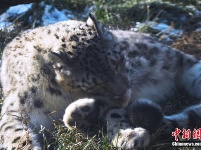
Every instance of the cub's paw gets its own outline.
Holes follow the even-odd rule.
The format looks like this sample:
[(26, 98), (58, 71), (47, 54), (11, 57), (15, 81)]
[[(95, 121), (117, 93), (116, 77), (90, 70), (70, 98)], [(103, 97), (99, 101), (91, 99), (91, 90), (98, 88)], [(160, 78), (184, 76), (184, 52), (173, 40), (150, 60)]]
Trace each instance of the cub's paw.
[(149, 132), (144, 129), (139, 127), (140, 128), (128, 129), (124, 129), (126, 130), (120, 129), (120, 130), (118, 134), (113, 138), (112, 143), (115, 146), (120, 148), (124, 150), (132, 150), (140, 148), (142, 148), (146, 147), (149, 143), (150, 139), (150, 135)]
[(65, 113), (63, 117), (63, 121), (66, 126), (70, 129), (74, 128), (81, 129), (85, 129), (89, 127), (97, 122), (99, 118), (99, 108), (97, 104), (96, 106), (96, 101), (93, 99), (86, 98), (84, 99), (80, 99), (72, 103), (66, 108)]

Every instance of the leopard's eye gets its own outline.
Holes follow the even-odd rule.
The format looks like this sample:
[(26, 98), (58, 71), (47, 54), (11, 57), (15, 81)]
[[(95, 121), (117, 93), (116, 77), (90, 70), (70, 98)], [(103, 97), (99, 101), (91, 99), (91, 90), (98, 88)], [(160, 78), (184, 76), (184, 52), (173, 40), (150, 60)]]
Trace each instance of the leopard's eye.
[(86, 89), (87, 92), (92, 93), (99, 93), (104, 91), (104, 87), (100, 85), (96, 85), (92, 87)]

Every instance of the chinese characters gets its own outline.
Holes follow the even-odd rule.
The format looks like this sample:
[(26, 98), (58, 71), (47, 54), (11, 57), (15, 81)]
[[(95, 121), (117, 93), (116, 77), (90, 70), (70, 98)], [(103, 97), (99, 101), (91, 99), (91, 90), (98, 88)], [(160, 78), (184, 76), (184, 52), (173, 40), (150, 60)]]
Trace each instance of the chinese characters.
[(179, 135), (183, 140), (197, 139), (201, 140), (201, 128), (195, 129), (192, 131), (189, 129), (184, 129), (183, 127), (182, 131), (178, 128), (177, 127), (173, 133), (172, 131), (172, 136), (176, 137), (175, 138), (175, 141), (179, 141), (178, 140)]

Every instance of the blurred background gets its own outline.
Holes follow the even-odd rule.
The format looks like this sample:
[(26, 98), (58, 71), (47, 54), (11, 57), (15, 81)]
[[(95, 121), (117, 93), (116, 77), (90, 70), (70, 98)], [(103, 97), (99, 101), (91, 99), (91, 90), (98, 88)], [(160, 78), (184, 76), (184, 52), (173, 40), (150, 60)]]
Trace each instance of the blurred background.
[(192, 54), (196, 54), (199, 58), (201, 53), (196, 51), (201, 48), (200, 42), (201, 22), (201, 0), (43, 0), (0, 0), (0, 51), (4, 48), (5, 44), (15, 37), (21, 31), (51, 24), (59, 21), (71, 19), (81, 20), (85, 21), (87, 19), (89, 12), (94, 12), (98, 19), (105, 24), (105, 26), (111, 29), (119, 29), (149, 33), (156, 37), (163, 42), (177, 48)]

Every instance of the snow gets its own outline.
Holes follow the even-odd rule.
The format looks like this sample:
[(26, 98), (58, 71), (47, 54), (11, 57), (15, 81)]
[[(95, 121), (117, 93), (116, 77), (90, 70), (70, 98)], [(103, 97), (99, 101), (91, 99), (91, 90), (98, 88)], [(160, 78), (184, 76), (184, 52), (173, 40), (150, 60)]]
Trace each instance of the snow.
[[(36, 26), (44, 26), (55, 23), (61, 21), (72, 19), (76, 19), (76, 16), (70, 10), (62, 9), (60, 10), (53, 6), (45, 4), (45, 2), (41, 2), (39, 5), (41, 6), (41, 10), (44, 10), (41, 18), (36, 18), (38, 19), (33, 21), (38, 25)], [(27, 4), (19, 5), (11, 7), (4, 13), (0, 15), (0, 30), (7, 30), (9, 31), (14, 29), (13, 24), (9, 19), (12, 18), (12, 20), (25, 13), (29, 10), (30, 10), (33, 4), (31, 3), (32, 4)], [(138, 31), (142, 28), (148, 25), (150, 27), (153, 29), (158, 31), (161, 35), (181, 36), (183, 31), (179, 29), (176, 29), (165, 23), (159, 23), (152, 21), (148, 21), (143, 23), (139, 22), (136, 23), (136, 26), (130, 29), (132, 31)], [(86, 18), (90, 12), (96, 9), (95, 4), (94, 6), (86, 7), (84, 12), (83, 12), (81, 16), (82, 18)], [(188, 7), (188, 8), (194, 10), (200, 16), (201, 12), (196, 9), (195, 7), (189, 6)], [(34, 18), (30, 15), (29, 19), (30, 23)], [(186, 19), (184, 15), (184, 18), (180, 18), (182, 19)], [(34, 23), (33, 26), (35, 25)], [(196, 29), (199, 30), (201, 29)]]
[(198, 10), (195, 6), (191, 5), (185, 7), (189, 9), (190, 9), (195, 12), (195, 16), (200, 16), (201, 15), (201, 11)]
[[(40, 3), (40, 4), (44, 9), (44, 13), (43, 11), (42, 17), (40, 21), (38, 20), (36, 21), (40, 26), (44, 26), (55, 23), (59, 21), (67, 20), (71, 19), (75, 19), (76, 18), (71, 11), (63, 9), (62, 10), (58, 10), (58, 9), (50, 5), (47, 5), (43, 2)], [(11, 7), (4, 13), (0, 15), (0, 30), (9, 30), (9, 31), (14, 29), (13, 27), (13, 23), (8, 21), (10, 17), (16, 17), (21, 15), (28, 11), (32, 6), (34, 4), (30, 3), (32, 4), (24, 4)], [(30, 15), (29, 20), (33, 19), (32, 18)]]
[(30, 4), (26, 4), (14, 6), (10, 7), (6, 12), (9, 16), (16, 14), (21, 14), (27, 11), (32, 7), (32, 3)]
[(5, 30), (5, 29), (9, 30), (13, 30), (12, 23), (11, 22), (1, 21), (1, 18), (0, 20), (0, 30)]
[(152, 28), (153, 29), (157, 30), (157, 31), (162, 33), (167, 34), (174, 36), (181, 36), (183, 32), (183, 31), (179, 29), (175, 29), (168, 25), (164, 23), (159, 23), (151, 21), (148, 21), (145, 23), (136, 22), (136, 23), (135, 27), (130, 29), (132, 31), (138, 31), (142, 28), (146, 26), (148, 26)]
[(72, 19), (75, 19), (75, 17), (71, 11), (63, 9), (61, 10), (59, 10), (50, 5), (45, 5), (42, 1), (41, 5), (43, 5), (45, 7), (43, 16), (42, 17), (42, 25), (44, 26), (55, 23), (61, 21)]
[(150, 22), (152, 28), (160, 31), (164, 33), (168, 33), (170, 35), (177, 36), (181, 36), (183, 32), (182, 30), (172, 28), (172, 27), (164, 23), (152, 24), (154, 23)]
[(32, 6), (32, 2), (31, 4), (27, 4), (14, 6), (10, 7), (6, 12), (0, 15), (0, 30), (4, 30), (5, 29), (9, 30), (13, 30), (12, 24), (13, 23), (8, 21), (9, 18), (17, 15), (22, 14), (29, 10)]

